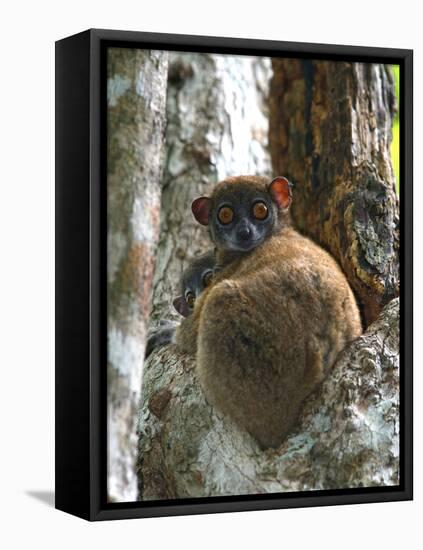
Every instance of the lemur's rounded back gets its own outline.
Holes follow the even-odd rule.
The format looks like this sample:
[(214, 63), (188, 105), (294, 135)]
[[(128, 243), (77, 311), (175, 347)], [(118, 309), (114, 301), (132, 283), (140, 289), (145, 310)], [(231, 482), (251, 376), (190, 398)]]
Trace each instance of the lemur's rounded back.
[(178, 329), (176, 341), (181, 350), (196, 355), (197, 377), (209, 402), (254, 436), (262, 447), (278, 446), (296, 423), (304, 402), (333, 366), (339, 352), (353, 339), (361, 334), (360, 314), (352, 291), (343, 273), (333, 258), (316, 244), (302, 236), (290, 226), (288, 211), (292, 199), (291, 186), (286, 178), (269, 179), (253, 176), (242, 176), (221, 181), (209, 197), (199, 197), (191, 207), (198, 222), (208, 226), (211, 239), (216, 248), (217, 271), (212, 283), (198, 298), (191, 316), (183, 321)]

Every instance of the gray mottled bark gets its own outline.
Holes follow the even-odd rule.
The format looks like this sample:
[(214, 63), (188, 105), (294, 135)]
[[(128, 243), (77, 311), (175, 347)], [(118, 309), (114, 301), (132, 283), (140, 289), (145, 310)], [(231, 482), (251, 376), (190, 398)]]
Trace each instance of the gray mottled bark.
[(137, 450), (136, 419), (139, 403), (147, 322), (149, 317), (155, 253), (159, 231), (160, 185), (164, 132), (167, 73), (167, 54), (160, 52), (111, 48), (108, 56), (108, 250), (108, 498), (115, 501), (134, 500), (137, 494), (135, 467)]

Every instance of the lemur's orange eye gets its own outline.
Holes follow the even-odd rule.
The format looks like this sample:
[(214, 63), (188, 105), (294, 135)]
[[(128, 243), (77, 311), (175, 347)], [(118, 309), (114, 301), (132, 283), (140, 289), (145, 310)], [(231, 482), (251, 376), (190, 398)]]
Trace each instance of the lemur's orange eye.
[(195, 301), (195, 297), (193, 293), (192, 292), (188, 292), (186, 296), (186, 301), (189, 308), (191, 309), (194, 307)]
[(232, 208), (231, 208), (227, 206), (223, 206), (219, 211), (218, 213), (218, 217), (219, 221), (223, 224), (228, 224), (232, 222), (234, 215)]
[(268, 209), (267, 205), (263, 202), (258, 202), (254, 204), (253, 209), (253, 214), (256, 219), (261, 220), (265, 220), (268, 215)]
[(213, 272), (211, 271), (209, 271), (205, 273), (203, 277), (203, 284), (205, 287), (209, 286), (212, 280), (213, 274)]

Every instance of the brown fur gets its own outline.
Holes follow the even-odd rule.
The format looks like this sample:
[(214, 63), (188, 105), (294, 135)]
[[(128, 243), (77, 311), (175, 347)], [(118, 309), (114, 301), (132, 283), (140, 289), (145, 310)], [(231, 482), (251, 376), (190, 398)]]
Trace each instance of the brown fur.
[[(360, 316), (354, 296), (344, 275), (332, 257), (314, 243), (299, 234), (288, 223), (280, 223), (275, 233), (262, 244), (250, 252), (231, 257), (229, 264), (224, 252), (218, 250), (217, 255), (223, 268), (198, 299), (192, 316), (183, 321), (177, 333), (176, 343), (185, 352), (196, 354), (198, 379), (210, 403), (228, 415), (258, 440), (262, 447), (274, 447), (280, 444), (297, 420), (304, 401), (317, 386), (332, 367), (338, 354), (346, 344), (361, 334)], [(241, 180), (241, 187), (269, 183), (263, 178)], [(217, 186), (213, 196), (228, 184), (237, 188), (238, 181), (226, 181)], [(285, 211), (278, 219), (288, 221)]]

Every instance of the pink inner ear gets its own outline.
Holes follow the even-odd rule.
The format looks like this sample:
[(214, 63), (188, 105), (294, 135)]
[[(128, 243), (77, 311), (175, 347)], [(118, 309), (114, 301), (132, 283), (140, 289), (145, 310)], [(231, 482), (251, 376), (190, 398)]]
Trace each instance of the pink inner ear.
[(279, 208), (287, 209), (290, 205), (292, 201), (292, 197), (291, 188), (289, 181), (284, 177), (277, 177), (271, 182), (269, 186), (269, 190), (271, 194), (274, 201), (275, 201)]
[(211, 199), (207, 197), (201, 197), (194, 200), (191, 206), (192, 211), (195, 218), (200, 224), (204, 225), (208, 225), (209, 221), (208, 222), (211, 206)]

